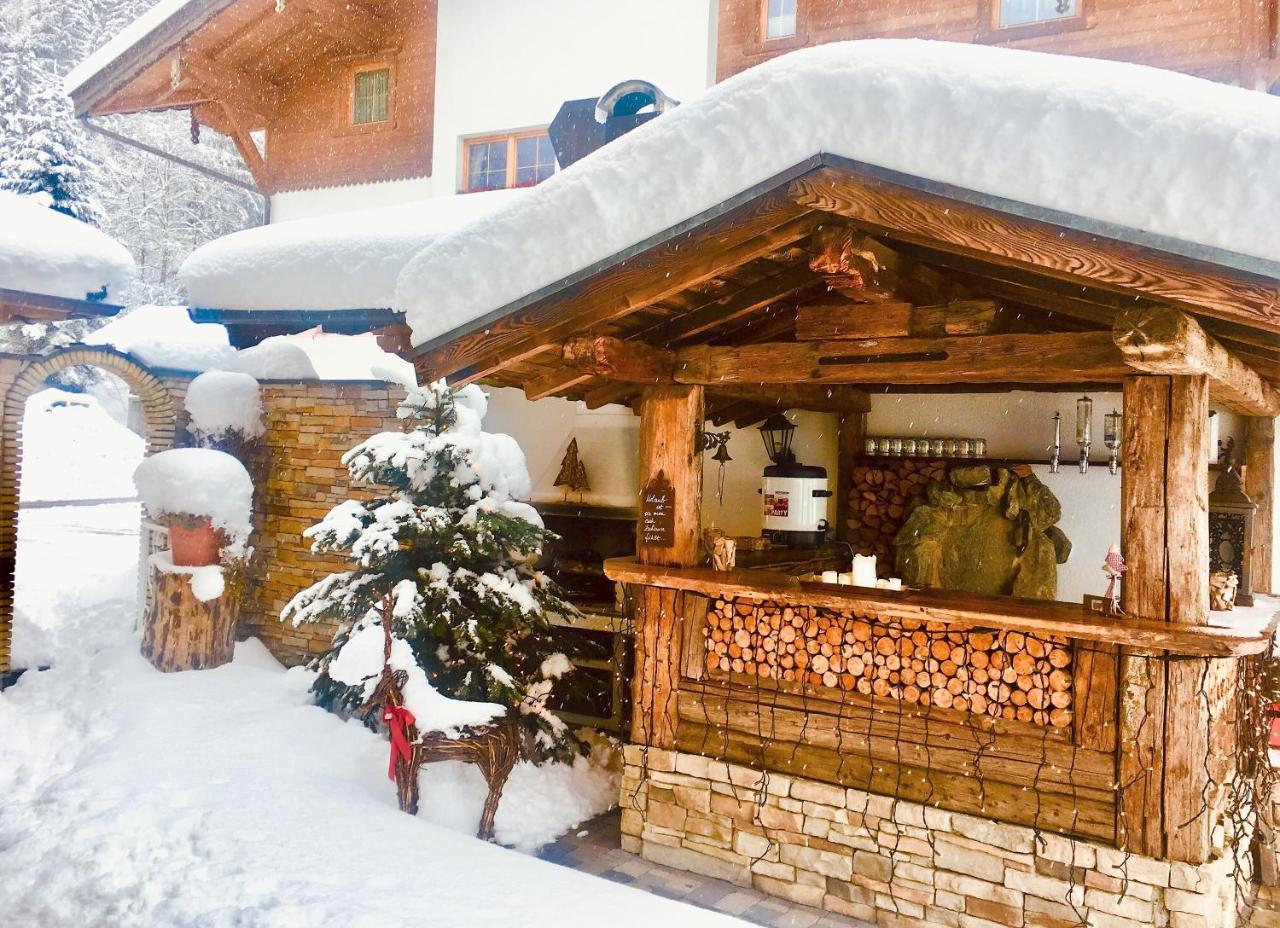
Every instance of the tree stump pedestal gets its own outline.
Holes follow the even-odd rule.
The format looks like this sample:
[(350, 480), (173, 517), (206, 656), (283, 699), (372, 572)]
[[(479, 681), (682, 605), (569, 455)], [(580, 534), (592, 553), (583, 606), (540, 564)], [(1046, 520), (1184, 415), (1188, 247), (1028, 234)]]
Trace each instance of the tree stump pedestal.
[(203, 585), (193, 571), (222, 571), (217, 567), (186, 569), (149, 564), (151, 599), (144, 626), (140, 653), (162, 672), (208, 669), (227, 663), (232, 659), (239, 608), (238, 584), (224, 583), (221, 594), (213, 598), (201, 600), (195, 593)]

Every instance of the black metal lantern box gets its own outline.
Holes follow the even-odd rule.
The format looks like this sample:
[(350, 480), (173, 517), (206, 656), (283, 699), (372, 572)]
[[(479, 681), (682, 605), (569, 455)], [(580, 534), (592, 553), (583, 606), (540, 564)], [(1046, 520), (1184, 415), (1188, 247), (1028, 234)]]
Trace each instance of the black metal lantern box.
[(1209, 498), (1210, 571), (1235, 572), (1239, 581), (1235, 602), (1246, 606), (1253, 605), (1250, 574), (1255, 515), (1257, 506), (1244, 491), (1240, 475), (1231, 460), (1231, 453), (1228, 449), (1222, 471)]

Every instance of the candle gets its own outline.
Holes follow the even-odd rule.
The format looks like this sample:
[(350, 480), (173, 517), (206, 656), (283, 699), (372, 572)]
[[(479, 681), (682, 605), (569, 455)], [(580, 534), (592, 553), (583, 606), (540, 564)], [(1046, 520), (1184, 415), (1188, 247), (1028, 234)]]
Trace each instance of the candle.
[(877, 559), (875, 555), (865, 556), (855, 554), (853, 558), (852, 571), (854, 585), (874, 587), (877, 575), (876, 568)]
[(892, 591), (901, 591), (903, 588), (903, 584), (901, 578), (890, 578), (888, 582), (888, 589)]
[(826, 570), (822, 572), (821, 579), (823, 583), (828, 583), (835, 584), (839, 582), (839, 572), (834, 570)]
[(850, 572), (841, 572), (839, 575), (839, 581), (840, 585), (853, 585), (853, 574)]

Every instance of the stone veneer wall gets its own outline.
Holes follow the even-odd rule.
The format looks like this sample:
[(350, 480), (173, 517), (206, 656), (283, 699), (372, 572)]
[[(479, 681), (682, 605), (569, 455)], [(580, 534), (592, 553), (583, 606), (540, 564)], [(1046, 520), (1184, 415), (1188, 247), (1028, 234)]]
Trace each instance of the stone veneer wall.
[(256, 484), (253, 543), (255, 550), (245, 594), (238, 635), (260, 637), (275, 656), (288, 663), (301, 663), (328, 647), (336, 628), (329, 624), (310, 624), (296, 628), (279, 620), (281, 610), (297, 592), (329, 573), (346, 568), (340, 557), (313, 554), (302, 532), (325, 516), (333, 506), (350, 497), (368, 496), (368, 491), (351, 488), (341, 457), (348, 449), (379, 431), (399, 431), (402, 427), (395, 417), (395, 407), (405, 394), (402, 387), (381, 382), (261, 382), (267, 428), (257, 457), (250, 465)]
[(856, 790), (728, 764), (700, 756), (628, 744), (621, 795), (623, 847), (654, 862), (716, 877), (795, 901), (893, 928), (1066, 928), (1085, 924), (1097, 928), (1229, 928), (1237, 924), (1234, 882), (1230, 859), (1222, 857), (1200, 867), (1125, 854), (1115, 849)]

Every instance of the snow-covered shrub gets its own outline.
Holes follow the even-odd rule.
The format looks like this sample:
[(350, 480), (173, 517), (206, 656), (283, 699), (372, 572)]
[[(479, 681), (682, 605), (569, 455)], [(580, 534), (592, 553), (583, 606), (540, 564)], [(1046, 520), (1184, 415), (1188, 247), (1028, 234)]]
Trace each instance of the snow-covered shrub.
[[(442, 382), (412, 390), (397, 412), (410, 430), (377, 434), (348, 452), (343, 459), (355, 483), (375, 485), (381, 492), (371, 500), (349, 500), (335, 507), (321, 523), (307, 530), (316, 552), (342, 552), (351, 566), (302, 591), (286, 606), (282, 617), (295, 623), (332, 619), (342, 624), (330, 651), (318, 661), (317, 702), (347, 712), (371, 694), (381, 669), (382, 616), (388, 616), (393, 637), (393, 665), (453, 700), (473, 704), (467, 712), (490, 711), (474, 704), (497, 704), (518, 718), (525, 736), (525, 754), (533, 760), (570, 759), (582, 746), (548, 708), (549, 697), (574, 683), (571, 663), (556, 649), (548, 613), (574, 614), (559, 587), (533, 566), (548, 535), (535, 509), (517, 498), (529, 495), (531, 485), (523, 452), (510, 436), (485, 433), (481, 427), (487, 400), (477, 387), (467, 387), (454, 394)], [(435, 707), (424, 705), (423, 726), (431, 726)], [(395, 663), (410, 659), (417, 670)], [(367, 662), (347, 653), (355, 647)]]
[(227, 537), (228, 543), (223, 550), (225, 557), (233, 559), (244, 556), (251, 528), (252, 480), (242, 464), (234, 457), (218, 450), (199, 448), (181, 448), (161, 452), (143, 460), (134, 473), (134, 483), (150, 517), (198, 522), (206, 518)]
[(184, 403), (190, 418), (190, 429), (200, 443), (206, 445), (233, 437), (246, 441), (261, 437), (264, 431), (262, 402), (258, 381), (249, 374), (227, 371), (208, 371), (191, 380)]

